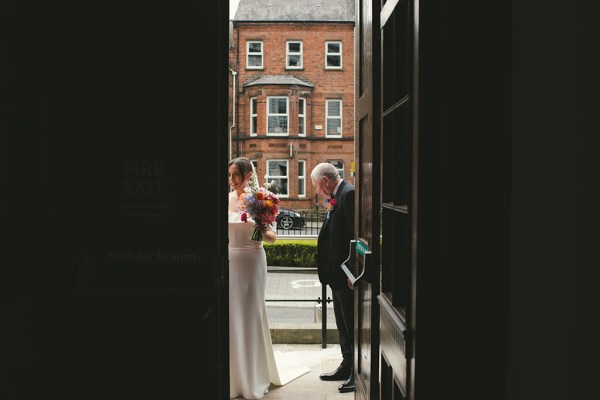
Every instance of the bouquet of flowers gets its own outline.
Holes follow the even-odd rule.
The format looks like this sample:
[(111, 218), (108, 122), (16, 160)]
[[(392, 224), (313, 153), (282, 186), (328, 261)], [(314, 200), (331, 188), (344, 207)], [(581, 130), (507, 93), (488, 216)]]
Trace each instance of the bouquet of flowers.
[(257, 241), (262, 241), (262, 234), (259, 226), (264, 225), (274, 222), (279, 212), (278, 208), (280, 200), (274, 193), (269, 190), (270, 185), (266, 182), (264, 187), (259, 187), (256, 177), (256, 172), (253, 165), (253, 172), (249, 182), (240, 197), (242, 203), (239, 209), (242, 221), (247, 222), (249, 216), (255, 221), (255, 227), (251, 239)]

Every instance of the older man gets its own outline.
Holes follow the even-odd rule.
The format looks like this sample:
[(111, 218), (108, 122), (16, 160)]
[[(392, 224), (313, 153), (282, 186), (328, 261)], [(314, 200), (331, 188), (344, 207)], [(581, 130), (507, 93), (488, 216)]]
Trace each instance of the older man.
[(321, 374), (320, 379), (329, 381), (340, 380), (346, 381), (337, 388), (341, 392), (350, 392), (355, 390), (353, 372), (354, 348), (354, 294), (352, 286), (340, 266), (348, 258), (349, 244), (354, 237), (355, 186), (340, 178), (337, 168), (329, 163), (320, 163), (311, 171), (311, 180), (317, 194), (324, 196), (329, 201), (326, 206), (328, 210), (318, 237), (317, 260), (318, 273), (321, 284), (331, 286), (334, 312), (343, 360), (338, 368), (333, 372)]

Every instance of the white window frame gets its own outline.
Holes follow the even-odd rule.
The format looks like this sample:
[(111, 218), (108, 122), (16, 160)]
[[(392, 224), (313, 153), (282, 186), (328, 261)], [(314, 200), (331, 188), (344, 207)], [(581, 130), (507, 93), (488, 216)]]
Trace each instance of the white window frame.
[(258, 106), (258, 102), (257, 97), (254, 97), (250, 98), (250, 120), (249, 127), (250, 125), (249, 135), (252, 136), (257, 136), (257, 130), (258, 114), (257, 110)]
[[(303, 69), (303, 42), (301, 41), (287, 41), (286, 44), (286, 69)], [(295, 66), (290, 65), (290, 56), (299, 56), (299, 65)], [(297, 51), (291, 51), (290, 48), (290, 44), (299, 44), (300, 46), (300, 50), (296, 52)]]
[[(285, 159), (266, 159), (266, 169), (265, 180), (270, 183), (272, 180), (276, 180), (276, 184), (280, 180), (286, 180), (285, 190), (286, 188), (286, 193), (282, 193), (281, 189), (285, 186), (277, 184), (277, 189), (281, 190), (276, 194), (280, 198), (289, 198), (289, 160)], [(274, 162), (284, 163), (286, 167), (286, 175), (269, 175), (270, 169), (270, 164)]]
[[(266, 136), (289, 136), (289, 98), (285, 96), (268, 96), (266, 106)], [(276, 117), (280, 118), (285, 117), (287, 121), (286, 126), (285, 132), (270, 132), (269, 123), (271, 117)], [(286, 108), (285, 113), (271, 113), (270, 108), (271, 100), (276, 100), (278, 99), (285, 99)]]
[(302, 136), (302, 137), (306, 136), (306, 99), (304, 98), (299, 98), (298, 107), (298, 136)]
[(306, 196), (306, 160), (298, 160), (298, 197), (301, 198), (305, 198)]
[[(264, 43), (261, 41), (252, 40), (246, 42), (246, 69), (263, 69), (264, 59)], [(260, 56), (260, 65), (250, 65), (250, 56)], [(251, 44), (260, 44), (260, 52), (250, 52), (250, 48)]]
[[(325, 68), (328, 69), (342, 69), (343, 64), (342, 51), (342, 42), (340, 41), (328, 41), (326, 42), (325, 43)], [(330, 56), (335, 57), (339, 57), (339, 66), (330, 66), (328, 62), (328, 57)], [(329, 44), (338, 44), (339, 46), (339, 52), (329, 52)]]
[[(325, 129), (326, 137), (335, 138), (342, 137), (343, 126), (342, 122), (343, 109), (343, 105), (342, 100), (338, 99), (327, 99), (326, 102), (326, 108), (325, 112), (326, 116), (326, 124)], [(339, 120), (339, 130), (338, 134), (329, 134), (329, 127), (330, 121), (334, 120)], [(330, 104), (334, 103), (339, 103), (339, 115), (330, 115)]]

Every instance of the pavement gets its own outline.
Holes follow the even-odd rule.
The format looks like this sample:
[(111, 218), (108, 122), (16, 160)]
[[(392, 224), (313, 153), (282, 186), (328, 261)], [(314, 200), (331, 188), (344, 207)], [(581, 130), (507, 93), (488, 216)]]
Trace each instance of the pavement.
[[(266, 290), (266, 306), (273, 344), (322, 344), (322, 306), (317, 301), (322, 295), (322, 288), (316, 271), (291, 272), (277, 267), (268, 267)], [(332, 303), (328, 302), (326, 311), (327, 327), (327, 337), (326, 344), (339, 343), (335, 322)], [(331, 300), (331, 289), (327, 286), (326, 296)]]
[[(308, 372), (282, 386), (271, 385), (268, 392), (263, 399), (296, 400), (349, 400), (355, 398), (355, 392), (340, 393), (338, 387), (344, 381), (324, 381), (319, 378), (320, 374), (333, 371), (340, 365), (342, 358), (339, 345), (330, 345), (324, 350), (317, 344), (273, 344), (275, 355), (278, 364), (280, 359), (294, 360), (294, 364), (308, 367)], [(244, 398), (239, 396), (236, 400), (241, 400)]]
[(309, 372), (299, 377), (283, 386), (277, 386), (271, 385), (269, 391), (263, 399), (298, 400), (349, 400), (355, 398), (355, 392), (344, 393), (340, 393), (337, 388), (343, 381), (323, 381), (318, 377), (321, 373), (334, 371), (339, 365), (342, 359), (341, 353), (338, 344), (334, 344), (328, 345), (327, 349), (322, 349), (319, 344), (274, 344), (274, 350), (277, 356), (277, 352), (289, 352), (288, 357), (291, 356), (300, 360), (302, 364), (308, 366)]

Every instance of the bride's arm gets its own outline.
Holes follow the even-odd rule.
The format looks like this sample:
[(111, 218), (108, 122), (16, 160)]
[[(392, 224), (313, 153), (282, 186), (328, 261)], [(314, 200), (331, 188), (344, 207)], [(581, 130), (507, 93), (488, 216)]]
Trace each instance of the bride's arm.
[(261, 228), (262, 238), (264, 242), (269, 243), (273, 243), (276, 241), (277, 235), (275, 230), (273, 224), (268, 224), (266, 225), (262, 225)]

